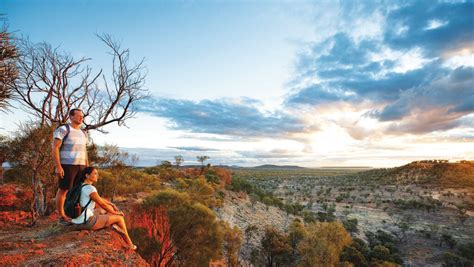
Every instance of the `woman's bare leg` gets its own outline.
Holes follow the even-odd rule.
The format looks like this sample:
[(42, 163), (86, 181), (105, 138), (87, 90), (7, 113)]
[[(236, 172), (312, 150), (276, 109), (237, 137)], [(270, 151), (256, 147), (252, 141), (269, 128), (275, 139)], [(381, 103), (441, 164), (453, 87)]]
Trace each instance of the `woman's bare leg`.
[(129, 236), (125, 222), (124, 217), (120, 215), (109, 215), (109, 219), (107, 223), (107, 226), (115, 224), (118, 225), (118, 229), (117, 230), (124, 235), (125, 238), (127, 243), (131, 246), (133, 246), (133, 242), (131, 240)]
[(114, 215), (106, 214), (104, 215), (97, 215), (97, 219), (96, 223), (92, 226), (91, 230), (98, 230), (107, 227), (111, 225), (116, 225), (119, 227), (115, 228), (120, 234), (121, 234), (124, 239), (124, 240), (131, 248), (134, 246), (129, 236), (124, 219), (124, 217), (119, 215)]

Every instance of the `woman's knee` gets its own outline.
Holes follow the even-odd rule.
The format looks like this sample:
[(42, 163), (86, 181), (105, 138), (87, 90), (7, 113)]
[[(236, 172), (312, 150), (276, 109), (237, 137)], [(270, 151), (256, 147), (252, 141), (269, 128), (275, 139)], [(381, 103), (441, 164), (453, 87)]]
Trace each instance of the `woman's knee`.
[(124, 221), (124, 220), (123, 216), (117, 215), (110, 215), (110, 222), (113, 223), (118, 223), (122, 221)]

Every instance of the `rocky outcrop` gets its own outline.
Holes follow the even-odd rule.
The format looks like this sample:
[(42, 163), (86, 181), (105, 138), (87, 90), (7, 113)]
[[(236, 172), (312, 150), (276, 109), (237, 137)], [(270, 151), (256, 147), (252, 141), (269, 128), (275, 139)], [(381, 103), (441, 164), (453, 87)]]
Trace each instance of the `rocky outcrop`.
[(266, 205), (260, 202), (256, 202), (252, 205), (249, 196), (245, 193), (241, 192), (225, 191), (225, 194), (223, 206), (217, 210), (217, 217), (221, 220), (228, 222), (232, 226), (238, 226), (244, 235), (246, 227), (253, 226), (257, 228), (254, 234), (248, 239), (244, 236), (244, 238), (240, 252), (239, 259), (244, 266), (249, 266), (250, 255), (253, 249), (260, 247), (260, 241), (263, 236), (265, 227), (270, 226), (274, 227), (282, 231), (286, 231), (288, 226), (293, 220), (296, 217), (292, 215), (287, 215), (287, 213), (276, 207)]
[(1, 185), (0, 191), (0, 265), (66, 265), (70, 266), (106, 265), (149, 266), (139, 254), (126, 248), (126, 244), (118, 233), (109, 228), (96, 231), (76, 231), (73, 226), (62, 226), (57, 223), (57, 215), (40, 218), (32, 228), (27, 226), (30, 220), (29, 212), (16, 209), (29, 199), (15, 196), (27, 196), (26, 190), (14, 185)]

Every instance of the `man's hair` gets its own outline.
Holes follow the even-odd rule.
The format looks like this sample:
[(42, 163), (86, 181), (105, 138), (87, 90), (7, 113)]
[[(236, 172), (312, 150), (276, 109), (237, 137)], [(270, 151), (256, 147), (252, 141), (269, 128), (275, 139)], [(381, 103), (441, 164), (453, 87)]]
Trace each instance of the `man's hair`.
[(74, 116), (76, 111), (81, 111), (82, 113), (82, 110), (78, 108), (73, 108), (75, 109), (71, 109), (69, 113), (69, 116)]

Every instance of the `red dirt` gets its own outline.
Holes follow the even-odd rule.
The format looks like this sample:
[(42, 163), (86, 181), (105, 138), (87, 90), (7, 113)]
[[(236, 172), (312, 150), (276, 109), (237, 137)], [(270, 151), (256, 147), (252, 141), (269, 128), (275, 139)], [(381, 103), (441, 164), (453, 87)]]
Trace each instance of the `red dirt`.
[(0, 211), (0, 265), (66, 265), (70, 266), (83, 265), (91, 265), (148, 266), (139, 254), (126, 248), (126, 244), (118, 233), (109, 228), (96, 231), (75, 231), (73, 226), (64, 227), (57, 224), (57, 215), (52, 215), (48, 217), (39, 218), (36, 224), (32, 227), (26, 227), (30, 220), (28, 212), (20, 210), (12, 210), (13, 207), (20, 207), (25, 199), (24, 197), (18, 198), (18, 194), (25, 194), (22, 189), (10, 184), (0, 186), (0, 206), (5, 211)]

